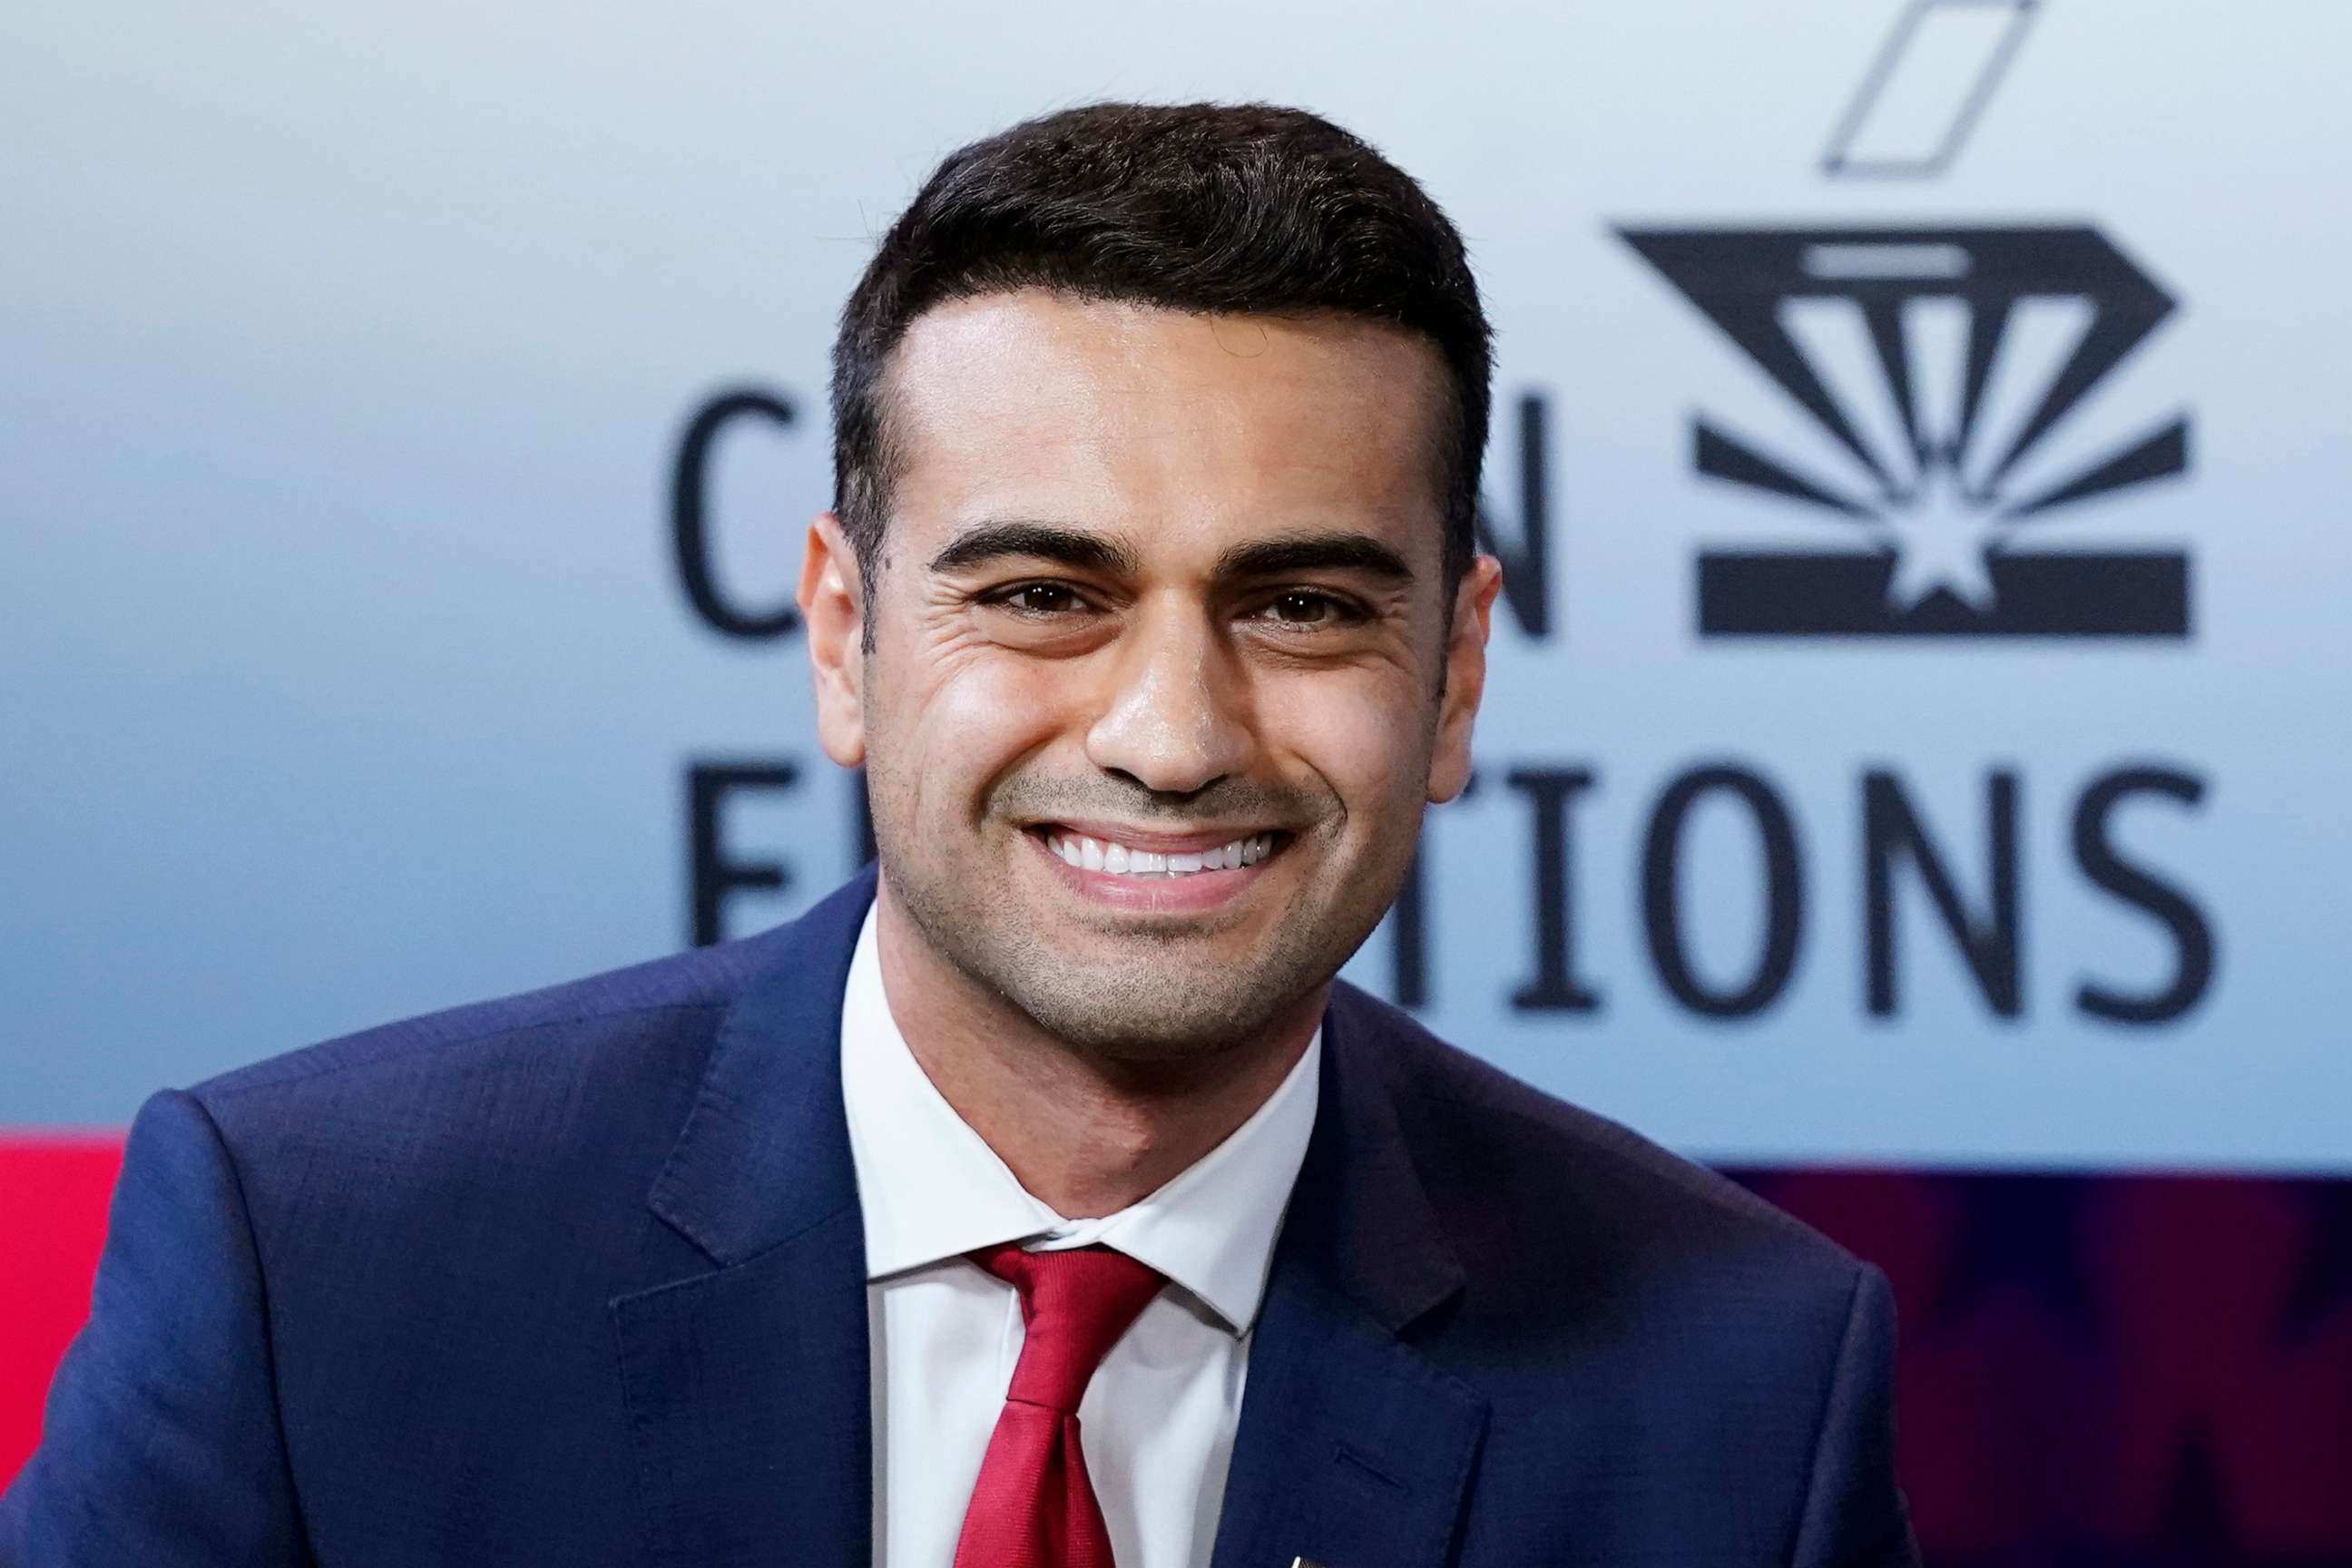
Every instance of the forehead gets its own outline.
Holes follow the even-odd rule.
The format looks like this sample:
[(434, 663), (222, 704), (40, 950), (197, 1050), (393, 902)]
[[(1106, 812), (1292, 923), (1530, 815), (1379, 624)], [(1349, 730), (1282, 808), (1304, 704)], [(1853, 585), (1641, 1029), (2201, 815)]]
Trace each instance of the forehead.
[(898, 462), (890, 526), (926, 535), (989, 517), (1018, 517), (1123, 530), (1140, 543), (1321, 526), (1369, 529), (1391, 538), (1410, 561), (1435, 563), (1441, 544), (1435, 442), (1448, 389), (1438, 352), (1419, 335), (1358, 318), (1201, 314), (1026, 289), (953, 301), (918, 317), (894, 354), (886, 393)]

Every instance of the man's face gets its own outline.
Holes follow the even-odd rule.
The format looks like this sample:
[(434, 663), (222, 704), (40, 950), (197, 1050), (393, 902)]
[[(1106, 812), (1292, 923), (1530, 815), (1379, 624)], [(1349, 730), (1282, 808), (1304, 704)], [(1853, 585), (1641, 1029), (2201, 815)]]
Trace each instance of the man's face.
[(1025, 290), (953, 302), (919, 317), (895, 353), (886, 391), (900, 463), (879, 566), (861, 583), (834, 519), (819, 518), (803, 576), (824, 743), (837, 762), (866, 764), (887, 896), (946, 965), (1074, 1046), (1132, 1062), (1199, 1055), (1249, 1036), (1319, 990), (1370, 932), (1402, 885), (1423, 804), (1462, 788), (1496, 567), (1482, 558), (1456, 591), (1443, 583), (1433, 430), (1449, 391), (1436, 351), (1419, 338), (1367, 321), (1206, 316)]

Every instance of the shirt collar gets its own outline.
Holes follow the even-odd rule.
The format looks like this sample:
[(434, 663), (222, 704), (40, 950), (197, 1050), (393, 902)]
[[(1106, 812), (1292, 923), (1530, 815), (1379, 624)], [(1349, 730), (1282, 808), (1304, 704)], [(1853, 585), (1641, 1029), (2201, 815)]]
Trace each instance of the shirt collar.
[(1261, 1302), (1275, 1239), (1316, 1118), (1321, 1044), (1319, 1026), (1300, 1059), (1264, 1103), (1223, 1142), (1153, 1193), (1111, 1216), (1068, 1219), (1032, 1194), (936, 1089), (908, 1048), (891, 1015), (881, 978), (876, 911), (868, 907), (843, 996), (841, 1042), (844, 1100), (863, 1217), (868, 1279), (880, 1279), (1002, 1242), (1020, 1239), (1045, 1247), (1107, 1244), (1154, 1268), (1202, 1301), (1236, 1334), (1251, 1326)]

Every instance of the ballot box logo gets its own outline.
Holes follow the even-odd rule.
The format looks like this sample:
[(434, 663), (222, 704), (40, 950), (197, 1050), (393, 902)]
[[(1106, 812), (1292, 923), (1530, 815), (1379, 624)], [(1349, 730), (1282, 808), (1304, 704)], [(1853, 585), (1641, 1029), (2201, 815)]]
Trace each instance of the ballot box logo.
[(2116, 547), (2110, 525), (2085, 541), (2072, 525), (2189, 468), (2190, 427), (2185, 412), (2101, 409), (2103, 388), (2176, 310), (2176, 300), (2095, 227), (2046, 226), (1621, 228), (1621, 237), (1768, 378), (1783, 418), (1763, 429), (1703, 410), (1691, 417), (1691, 463), (1696, 476), (1762, 501), (1749, 525), (1780, 548), (1726, 542), (1701, 549), (1696, 559), (1697, 626), (1702, 637), (2187, 638), (2191, 627), (2190, 557), (2179, 546)]

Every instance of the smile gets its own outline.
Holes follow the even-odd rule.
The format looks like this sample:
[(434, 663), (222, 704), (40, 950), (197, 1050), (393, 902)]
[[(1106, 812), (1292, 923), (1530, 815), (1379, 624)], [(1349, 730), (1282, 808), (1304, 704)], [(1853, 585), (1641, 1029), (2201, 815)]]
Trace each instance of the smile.
[(1208, 871), (1236, 869), (1259, 863), (1272, 852), (1276, 836), (1270, 833), (1248, 836), (1196, 849), (1165, 852), (1055, 828), (1043, 834), (1048, 848), (1067, 865), (1082, 869), (1138, 878), (1182, 878)]

